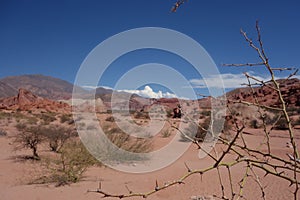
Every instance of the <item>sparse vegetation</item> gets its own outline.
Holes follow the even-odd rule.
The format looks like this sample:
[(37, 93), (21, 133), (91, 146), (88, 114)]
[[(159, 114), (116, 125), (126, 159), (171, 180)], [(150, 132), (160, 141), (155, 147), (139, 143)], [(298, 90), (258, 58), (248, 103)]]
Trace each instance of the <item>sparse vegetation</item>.
[(80, 141), (68, 141), (61, 149), (61, 153), (56, 155), (55, 157), (50, 157), (45, 160), (45, 165), (49, 172), (48, 175), (38, 179), (33, 182), (43, 184), (48, 183), (55, 183), (57, 187), (60, 186), (66, 185), (71, 183), (75, 183), (81, 180), (84, 172), (88, 169), (87, 168), (96, 164), (100, 164), (86, 149)]
[(300, 125), (300, 116), (294, 121), (293, 122), (293, 126), (298, 125)]
[[(203, 122), (198, 124), (194, 123), (190, 123), (189, 127), (187, 127), (184, 131), (185, 134), (181, 134), (181, 141), (188, 142), (190, 142), (190, 138), (191, 138), (197, 141), (204, 141), (204, 139), (206, 136), (210, 131), (210, 118), (208, 117), (206, 118), (205, 118)], [(187, 136), (189, 137), (186, 137)]]
[(55, 115), (57, 114), (54, 113), (40, 113), (42, 114), (37, 114), (36, 117), (42, 120), (44, 125), (49, 125), (50, 123), (55, 121), (56, 119)]
[(280, 118), (274, 127), (275, 129), (282, 130), (287, 130), (288, 129), (288, 125), (286, 119), (284, 118)]
[(73, 137), (77, 135), (72, 128), (67, 128), (60, 126), (56, 126), (52, 125), (49, 127), (45, 127), (41, 128), (41, 132), (48, 142), (49, 144), (50, 150), (56, 152), (60, 152), (61, 149), (69, 138)]
[(111, 142), (115, 144), (118, 147), (127, 151), (135, 153), (145, 153), (150, 151), (152, 147), (152, 145), (149, 139), (139, 138), (134, 138), (127, 134), (123, 132), (120, 128), (114, 127), (106, 127), (109, 129), (104, 130), (105, 133)]
[(200, 114), (204, 116), (210, 116), (211, 115), (211, 111), (209, 110), (203, 110), (203, 112), (202, 110)]
[(70, 114), (64, 114), (60, 116), (60, 122), (63, 123), (68, 122), (69, 124), (73, 122), (72, 115)]
[(0, 129), (0, 137), (3, 136), (7, 136), (7, 132), (4, 130)]
[(24, 148), (28, 148), (32, 150), (32, 159), (39, 160), (40, 158), (38, 152), (38, 147), (42, 142), (44, 138), (44, 137), (41, 131), (41, 127), (39, 126), (31, 126), (27, 127), (27, 126), (23, 124), (19, 124), (17, 127), (19, 131), (19, 133), (14, 136), (14, 140), (13, 142), (15, 145), (15, 150), (19, 150)]
[(4, 119), (10, 117), (10, 114), (5, 112), (0, 112), (0, 119)]
[[(230, 105), (236, 105), (251, 106), (256, 108), (256, 114), (260, 116), (248, 116), (239, 109), (231, 110), (229, 105), (227, 107), (232, 123), (231, 131), (234, 132), (233, 137), (228, 139), (222, 135), (214, 134), (214, 128), (209, 127), (208, 118), (201, 124), (194, 123), (184, 131), (182, 139), (189, 141), (196, 145), (199, 149), (206, 153), (212, 164), (204, 168), (194, 169), (190, 168), (188, 164), (184, 163), (187, 171), (180, 177), (172, 181), (165, 182), (165, 184), (159, 184), (158, 180), (153, 187), (154, 189), (143, 193), (130, 191), (127, 193), (116, 194), (107, 192), (100, 187), (96, 190), (91, 191), (102, 195), (108, 198), (127, 198), (139, 196), (145, 198), (153, 194), (166, 189), (175, 185), (180, 185), (186, 181), (190, 176), (194, 176), (203, 175), (213, 171), (217, 173), (219, 180), (217, 185), (220, 191), (213, 194), (213, 198), (224, 199), (244, 199), (248, 198), (245, 194), (245, 188), (250, 180), (256, 187), (261, 199), (267, 199), (267, 192), (266, 187), (270, 188), (267, 182), (264, 181), (266, 176), (286, 182), (286, 188), (288, 187), (288, 193), (292, 195), (295, 200), (299, 199), (300, 183), (298, 179), (300, 168), (300, 157), (290, 114), (294, 115), (296, 111), (294, 108), (288, 108), (288, 105), (280, 88), (280, 83), (275, 78), (276, 76), (275, 71), (281, 71), (292, 70), (292, 72), (285, 81), (294, 76), (298, 71), (298, 69), (290, 68), (272, 68), (265, 51), (261, 36), (260, 28), (257, 21), (256, 26), (257, 38), (256, 42), (249, 38), (247, 34), (241, 29), (241, 33), (249, 46), (255, 51), (260, 59), (257, 63), (234, 64), (224, 65), (230, 67), (255, 67), (262, 66), (270, 76), (270, 80), (262, 80), (248, 73), (244, 73), (248, 82), (246, 84), (249, 88), (247, 94), (242, 94), (242, 99), (250, 98), (246, 100), (236, 99), (228, 99)], [(289, 136), (289, 151), (285, 154), (279, 155), (271, 144), (272, 132), (274, 128), (284, 130)], [(250, 119), (250, 125), (254, 128), (259, 127), (258, 123), (262, 120), (263, 134), (262, 141), (258, 142), (257, 146), (249, 145), (249, 141), (245, 134), (250, 134), (244, 131)], [(210, 152), (205, 152), (199, 142), (210, 131), (212, 131), (212, 136), (216, 136), (215, 140), (219, 142), (222, 149), (219, 155), (218, 148)], [(255, 89), (258, 85), (260, 90), (264, 87), (268, 87), (268, 94), (274, 93), (277, 98), (276, 105), (266, 105), (268, 99), (259, 99)], [(274, 122), (270, 127), (267, 126), (265, 118), (266, 111), (274, 110), (281, 115), (268, 118), (269, 123)], [(233, 172), (237, 166), (241, 167), (243, 171), (239, 178), (233, 176)], [(224, 176), (229, 179), (225, 183)], [(175, 4), (178, 9), (179, 4)], [(249, 194), (252, 196), (252, 190)], [(182, 3), (183, 1), (176, 2)], [(190, 133), (196, 133), (191, 135)]]
[(164, 130), (161, 135), (162, 135), (163, 138), (167, 138), (171, 136), (171, 132), (168, 128), (167, 130)]
[(112, 116), (110, 116), (106, 118), (105, 121), (112, 122), (116, 121), (114, 120), (116, 119)]
[(250, 121), (250, 127), (256, 129), (260, 128), (259, 127), (259, 123), (257, 119), (254, 119)]
[(168, 118), (172, 118), (173, 116), (173, 111), (171, 109), (167, 109), (166, 112), (167, 119)]
[(134, 117), (137, 119), (150, 119), (149, 113), (147, 112), (138, 112), (140, 111), (134, 113)]

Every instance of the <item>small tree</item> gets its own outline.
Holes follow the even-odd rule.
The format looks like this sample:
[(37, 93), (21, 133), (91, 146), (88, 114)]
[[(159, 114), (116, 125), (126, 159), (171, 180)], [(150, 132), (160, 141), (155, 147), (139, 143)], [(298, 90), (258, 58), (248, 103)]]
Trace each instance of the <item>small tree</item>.
[(60, 126), (53, 126), (52, 124), (52, 126), (44, 128), (41, 129), (41, 131), (47, 140), (48, 140), (50, 149), (55, 152), (59, 152), (60, 150), (69, 138), (76, 135), (76, 133), (74, 133), (73, 129)]
[(26, 127), (26, 125), (20, 124), (22, 125), (18, 125), (17, 127), (20, 132), (14, 137), (14, 144), (16, 144), (15, 149), (17, 150), (25, 148), (28, 148), (32, 150), (32, 158), (36, 160), (39, 160), (40, 158), (37, 151), (38, 151), (38, 146), (43, 140), (43, 135), (41, 132), (41, 127), (39, 126), (34, 126)]

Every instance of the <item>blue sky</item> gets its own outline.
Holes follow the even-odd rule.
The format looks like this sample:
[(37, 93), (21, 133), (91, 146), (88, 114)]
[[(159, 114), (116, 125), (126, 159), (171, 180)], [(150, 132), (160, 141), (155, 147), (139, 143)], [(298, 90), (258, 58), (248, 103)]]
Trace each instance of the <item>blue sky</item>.
[[(92, 1), (72, 0), (0, 0), (0, 78), (8, 76), (27, 74), (43, 74), (74, 82), (79, 67), (88, 54), (100, 43), (111, 36), (130, 29), (144, 27), (160, 27), (172, 29), (183, 33), (200, 43), (212, 57), (229, 88), (237, 84), (234, 80), (242, 79), (241, 72), (248, 71), (254, 75), (263, 78), (267, 77), (266, 72), (261, 69), (243, 68), (242, 69), (222, 67), (221, 63), (235, 63), (254, 62), (258, 61), (256, 54), (246, 44), (239, 32), (240, 28), (244, 29), (251, 38), (255, 39), (255, 21), (260, 20), (264, 43), (272, 65), (276, 67), (293, 66), (299, 68), (300, 64), (300, 11), (300, 2), (296, 0), (277, 1), (259, 0), (244, 1), (230, 0), (190, 0), (177, 10), (176, 14), (169, 12), (175, 0), (96, 0)], [(99, 85), (114, 87), (115, 82), (125, 73), (135, 66), (153, 62), (165, 64), (172, 67), (181, 73), (201, 90), (207, 91), (202, 87), (203, 81), (188, 62), (177, 57), (171, 53), (154, 50), (145, 50), (130, 53), (121, 57), (112, 64), (101, 79)], [(167, 88), (151, 85), (154, 91), (162, 90), (166, 92)], [(280, 73), (278, 77), (286, 76), (286, 73)], [(213, 83), (216, 77), (212, 76), (210, 81)]]

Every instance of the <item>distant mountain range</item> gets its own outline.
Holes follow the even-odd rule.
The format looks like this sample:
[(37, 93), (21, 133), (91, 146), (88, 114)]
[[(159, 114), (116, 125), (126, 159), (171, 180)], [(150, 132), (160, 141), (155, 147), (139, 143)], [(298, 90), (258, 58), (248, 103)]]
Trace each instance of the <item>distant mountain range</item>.
[[(73, 84), (61, 79), (56, 78), (48, 76), (40, 75), (22, 75), (20, 76), (11, 76), (0, 79), (0, 98), (9, 97), (14, 96), (18, 94), (18, 90), (22, 88), (30, 91), (34, 94), (44, 98), (55, 100), (66, 100), (72, 97), (73, 88)], [(96, 93), (103, 94), (111, 94), (112, 90), (107, 89), (103, 88), (98, 88)], [(80, 89), (76, 91), (82, 92), (83, 94), (87, 94), (90, 92), (82, 88), (78, 88)]]
[[(27, 90), (40, 97), (52, 100), (69, 100), (72, 96), (73, 88), (73, 84), (57, 78), (41, 75), (22, 75), (20, 76), (12, 76), (0, 79), (0, 98), (10, 97), (18, 95), (18, 92), (20, 88)], [(291, 106), (300, 106), (300, 80), (295, 78), (294, 79), (284, 80), (278, 80), (285, 101)], [(142, 109), (144, 104), (168, 104), (176, 106), (174, 99), (165, 99), (157, 100), (140, 97), (140, 96), (123, 92), (116, 92), (115, 94), (119, 100), (121, 107), (124, 101), (130, 97), (130, 106), (134, 109)], [(275, 106), (279, 104), (276, 92), (273, 90), (268, 86), (254, 88), (255, 95), (258, 97), (260, 103)], [(253, 102), (254, 100), (251, 88), (239, 88), (226, 93), (227, 99), (235, 101), (246, 101)], [(78, 88), (78, 91), (83, 93), (82, 97), (91, 98), (92, 92), (95, 92), (97, 98), (101, 98), (104, 103), (109, 107), (113, 90), (100, 87), (95, 90), (97, 91), (86, 90), (82, 88)], [(210, 107), (210, 102), (209, 98), (199, 100), (200, 104), (205, 107)]]
[(17, 89), (15, 87), (11, 86), (4, 82), (3, 83), (0, 79), (0, 98), (6, 97), (10, 97), (16, 95), (17, 93)]

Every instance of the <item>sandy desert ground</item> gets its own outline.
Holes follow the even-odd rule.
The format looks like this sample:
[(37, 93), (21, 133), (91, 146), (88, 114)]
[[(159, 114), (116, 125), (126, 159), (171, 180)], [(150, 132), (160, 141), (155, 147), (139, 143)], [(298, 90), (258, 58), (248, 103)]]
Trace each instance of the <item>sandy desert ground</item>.
[[(197, 156), (197, 148), (192, 145), (184, 155), (174, 163), (169, 166), (154, 172), (142, 174), (134, 174), (126, 173), (114, 170), (107, 167), (90, 167), (86, 173), (83, 180), (78, 183), (60, 187), (55, 187), (54, 184), (40, 185), (28, 185), (27, 183), (34, 177), (41, 172), (40, 164), (36, 161), (21, 161), (17, 159), (17, 155), (23, 155), (31, 152), (21, 151), (14, 151), (11, 138), (7, 137), (0, 137), (0, 199), (7, 200), (17, 200), (22, 199), (39, 200), (68, 199), (85, 200), (100, 199), (101, 195), (96, 193), (87, 193), (87, 191), (97, 189), (100, 181), (103, 190), (112, 193), (128, 193), (126, 187), (135, 192), (146, 192), (152, 190), (155, 186), (156, 179), (159, 185), (179, 178), (187, 172), (184, 162), (192, 169), (199, 169), (207, 167), (212, 164), (212, 160), (207, 157), (200, 159)], [(198, 199), (195, 197), (207, 197), (203, 199), (213, 199), (212, 194), (222, 195), (217, 172), (216, 169), (201, 176), (197, 174), (190, 177), (184, 182), (186, 184), (176, 185), (152, 195), (147, 198), (152, 200), (165, 199)], [(262, 180), (262, 184), (266, 187), (267, 199), (292, 199), (292, 191), (287, 181), (269, 175)], [(285, 157), (291, 150), (285, 145), (290, 141), (285, 132), (279, 131), (275, 131), (271, 140), (272, 148), (276, 155)], [(244, 188), (244, 196), (248, 199), (257, 199), (261, 197), (261, 193), (256, 183), (252, 179), (248, 179)], [(249, 129), (250, 135), (245, 136), (250, 146), (256, 146), (263, 138), (262, 129)], [(233, 166), (232, 174), (233, 174), (234, 189), (238, 190), (238, 183), (245, 172), (245, 166), (241, 165)], [(221, 173), (225, 188), (225, 192), (229, 192), (229, 182), (226, 173), (226, 169)], [(159, 147), (167, 143), (169, 139), (158, 136), (156, 138), (156, 143)], [(296, 130), (296, 142), (300, 143), (300, 135), (299, 130)], [(216, 149), (221, 150), (223, 145), (217, 144)], [(263, 177), (263, 173), (258, 170), (258, 174)], [(142, 199), (141, 197), (129, 198), (132, 199)]]

